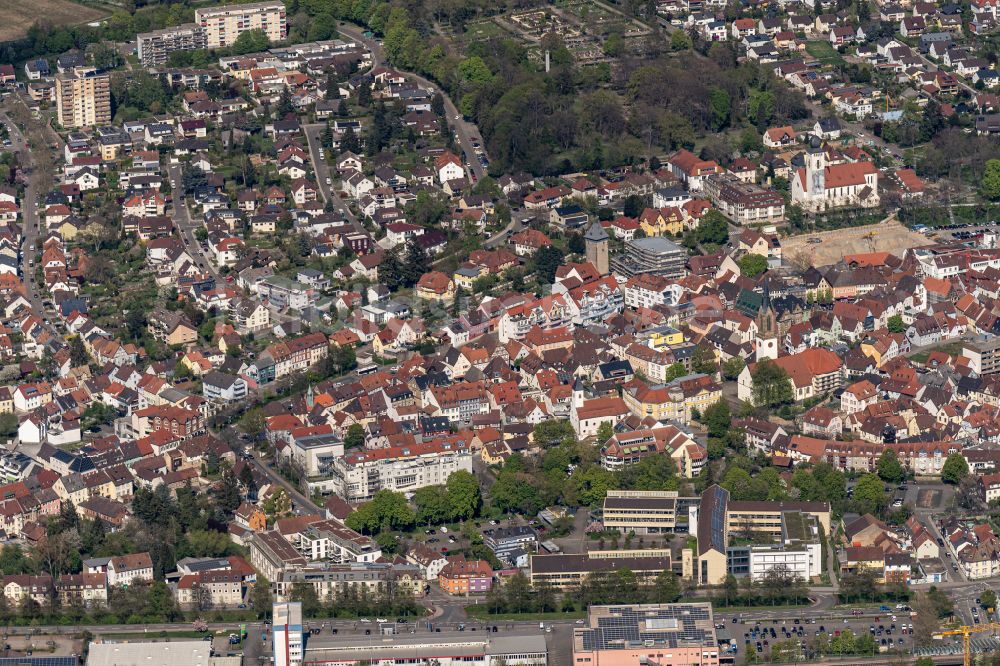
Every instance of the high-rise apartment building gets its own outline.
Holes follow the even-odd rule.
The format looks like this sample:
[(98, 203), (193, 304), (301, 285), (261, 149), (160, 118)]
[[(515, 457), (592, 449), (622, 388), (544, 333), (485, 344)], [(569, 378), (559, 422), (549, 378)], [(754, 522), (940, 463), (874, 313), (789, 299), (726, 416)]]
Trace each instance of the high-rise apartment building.
[(302, 602), (273, 603), (273, 642), (273, 666), (301, 666), (303, 662), (304, 650), (302, 611)]
[(94, 68), (77, 68), (72, 71), (56, 75), (56, 97), (58, 122), (65, 128), (103, 125), (111, 122), (110, 86), (110, 75)]
[(231, 46), (242, 33), (256, 29), (261, 29), (271, 42), (283, 41), (287, 36), (287, 22), (285, 5), (279, 1), (230, 5), (195, 9), (195, 21), (205, 32), (207, 48), (218, 48)]
[(197, 23), (187, 23), (141, 34), (137, 35), (137, 54), (143, 66), (148, 67), (155, 67), (165, 65), (170, 54), (175, 51), (201, 49), (206, 48), (207, 43), (205, 30)]

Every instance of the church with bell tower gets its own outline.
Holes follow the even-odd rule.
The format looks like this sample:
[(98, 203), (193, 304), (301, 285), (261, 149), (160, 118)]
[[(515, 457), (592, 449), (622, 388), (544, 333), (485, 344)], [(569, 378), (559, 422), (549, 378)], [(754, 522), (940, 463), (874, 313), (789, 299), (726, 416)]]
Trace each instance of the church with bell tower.
[(771, 302), (768, 284), (766, 282), (763, 288), (763, 296), (760, 308), (755, 318), (755, 323), (757, 327), (757, 332), (755, 340), (755, 360), (759, 362), (764, 359), (778, 359), (779, 334), (777, 317)]

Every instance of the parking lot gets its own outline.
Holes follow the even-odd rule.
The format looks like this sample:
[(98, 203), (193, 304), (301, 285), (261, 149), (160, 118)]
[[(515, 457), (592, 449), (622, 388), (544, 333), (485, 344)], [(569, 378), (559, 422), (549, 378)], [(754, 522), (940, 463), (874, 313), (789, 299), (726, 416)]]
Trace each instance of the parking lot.
[[(759, 661), (790, 661), (792, 654), (803, 660), (815, 659), (821, 656), (818, 647), (850, 630), (856, 637), (869, 634), (874, 637), (877, 652), (910, 654), (913, 648), (911, 619), (908, 611), (903, 608), (893, 608), (888, 611), (878, 611), (874, 615), (870, 609), (861, 614), (845, 615), (836, 612), (822, 617), (800, 618), (784, 617), (772, 619), (752, 619), (728, 612), (716, 613), (717, 627), (726, 632), (735, 641), (737, 649), (735, 655), (737, 663)], [(859, 608), (854, 613), (862, 613)], [(776, 650), (784, 654), (779, 656)]]

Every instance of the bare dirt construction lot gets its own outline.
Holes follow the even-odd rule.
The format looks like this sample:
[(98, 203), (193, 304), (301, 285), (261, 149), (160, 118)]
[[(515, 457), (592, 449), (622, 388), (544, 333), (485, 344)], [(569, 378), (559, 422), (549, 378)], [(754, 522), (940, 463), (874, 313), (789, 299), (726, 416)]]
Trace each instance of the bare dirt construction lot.
[(65, 0), (34, 0), (30, 2), (23, 0), (0, 0), (0, 17), (4, 19), (0, 23), (0, 42), (13, 40), (24, 37), (31, 25), (42, 18), (53, 25), (77, 24), (92, 21), (107, 15), (107, 12)]
[[(889, 252), (900, 257), (906, 249), (932, 244), (927, 238), (920, 234), (911, 231), (892, 218), (878, 224), (800, 235), (782, 239), (783, 255), (787, 261), (797, 265), (814, 266), (830, 265), (842, 259), (844, 255), (875, 252)], [(810, 239), (819, 239), (820, 243), (815, 241), (810, 243)]]
[(30, 652), (35, 656), (64, 656), (81, 654), (83, 644), (82, 640), (72, 637), (67, 627), (67, 634), (29, 634), (27, 629), (21, 628), (18, 633), (8, 635), (5, 640), (11, 649), (2, 656), (9, 657), (24, 655)]
[(923, 509), (933, 509), (938, 507), (941, 497), (941, 491), (934, 489), (922, 489), (918, 492), (917, 507)]

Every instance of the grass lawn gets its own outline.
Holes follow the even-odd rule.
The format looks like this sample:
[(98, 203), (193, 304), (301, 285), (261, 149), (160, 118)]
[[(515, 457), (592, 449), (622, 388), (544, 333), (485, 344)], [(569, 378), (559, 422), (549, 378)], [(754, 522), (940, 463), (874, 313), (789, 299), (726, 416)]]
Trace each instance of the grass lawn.
[[(103, 639), (116, 640), (132, 640), (155, 641), (162, 638), (189, 638), (200, 639), (207, 635), (211, 635), (211, 632), (200, 632), (192, 630), (152, 632), (146, 632), (140, 631), (141, 626), (137, 626), (136, 631), (132, 632), (104, 633), (99, 631), (95, 632)], [(224, 633), (238, 633), (239, 630), (237, 626), (232, 631), (222, 632), (217, 632), (220, 636)]]
[(910, 360), (917, 363), (925, 363), (932, 351), (938, 351), (953, 356), (961, 354), (964, 344), (960, 341), (953, 341), (935, 347), (931, 350), (927, 350), (916, 353), (909, 356)]
[(508, 32), (502, 27), (491, 20), (474, 23), (469, 25), (466, 32), (463, 36), (466, 40), (479, 40), (494, 37), (504, 37), (508, 36)]
[(825, 63), (836, 64), (844, 64), (843, 58), (829, 42), (823, 41), (808, 41), (806, 44), (806, 51), (815, 58)]
[(585, 619), (587, 615), (586, 611), (559, 612), (545, 613), (523, 613), (489, 614), (486, 604), (474, 604), (465, 608), (470, 618), (488, 623), (495, 622), (520, 621), (557, 621)]

